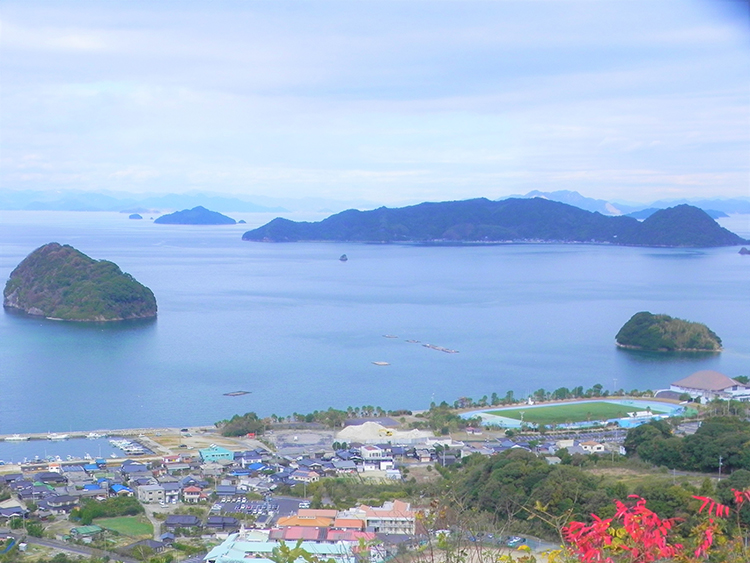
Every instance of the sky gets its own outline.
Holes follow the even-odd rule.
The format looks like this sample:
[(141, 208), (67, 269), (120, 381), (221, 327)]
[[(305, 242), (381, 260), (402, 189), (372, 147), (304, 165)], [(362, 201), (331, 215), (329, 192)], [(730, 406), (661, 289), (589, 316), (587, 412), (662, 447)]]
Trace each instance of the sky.
[(616, 201), (646, 202), (664, 198), (750, 197), (750, 22), (747, 2), (738, 0), (505, 0), (215, 1), (3, 1), (0, 5), (0, 190), (104, 190), (147, 194), (209, 192), (244, 196), (318, 197), (392, 204), (483, 197), (495, 198), (532, 191), (576, 190), (587, 196)]

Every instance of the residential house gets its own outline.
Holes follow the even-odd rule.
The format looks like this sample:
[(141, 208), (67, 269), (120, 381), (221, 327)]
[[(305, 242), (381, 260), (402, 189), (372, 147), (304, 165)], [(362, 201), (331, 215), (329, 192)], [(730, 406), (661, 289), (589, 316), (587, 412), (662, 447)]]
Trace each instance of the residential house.
[(175, 530), (179, 528), (197, 528), (201, 526), (201, 522), (198, 517), (190, 515), (168, 515), (164, 523), (164, 528), (168, 530)]
[(204, 463), (218, 462), (221, 460), (227, 460), (231, 462), (234, 460), (234, 454), (231, 450), (213, 444), (208, 448), (198, 450), (201, 458)]
[(183, 501), (187, 503), (196, 503), (202, 500), (205, 496), (201, 488), (193, 485), (186, 487), (182, 490)]
[(165, 500), (165, 492), (163, 486), (159, 484), (147, 484), (137, 487), (137, 497), (140, 502), (147, 503), (163, 503)]

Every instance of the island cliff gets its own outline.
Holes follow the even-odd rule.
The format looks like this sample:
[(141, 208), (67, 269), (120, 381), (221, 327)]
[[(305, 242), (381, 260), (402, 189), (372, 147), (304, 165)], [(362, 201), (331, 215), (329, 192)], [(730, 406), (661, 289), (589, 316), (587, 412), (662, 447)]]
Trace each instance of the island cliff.
[(493, 201), (482, 199), (422, 204), (408, 207), (391, 209), (383, 207), (369, 211), (347, 210), (316, 223), (298, 222), (277, 218), (260, 228), (244, 233), (243, 240), (270, 242), (321, 241), (442, 243), (489, 242), (570, 242), (644, 246), (691, 247), (729, 246), (746, 243), (743, 239), (720, 226), (702, 210), (688, 205), (682, 205), (658, 211), (642, 222), (630, 217), (609, 217), (569, 205), (540, 198)]
[(157, 305), (153, 292), (138, 282), (130, 275), (122, 272), (116, 264), (103, 260), (95, 260), (68, 245), (49, 243), (37, 249), (27, 256), (12, 272), (4, 290), (4, 308), (21, 311), (28, 314), (54, 319), (72, 321), (116, 321), (154, 317), (157, 313)]
[(704, 324), (678, 319), (662, 314), (653, 314), (649, 312), (638, 312), (620, 329), (616, 336), (616, 342), (619, 347), (642, 350), (671, 352), (678, 351), (703, 351), (716, 352), (721, 351), (721, 339)]

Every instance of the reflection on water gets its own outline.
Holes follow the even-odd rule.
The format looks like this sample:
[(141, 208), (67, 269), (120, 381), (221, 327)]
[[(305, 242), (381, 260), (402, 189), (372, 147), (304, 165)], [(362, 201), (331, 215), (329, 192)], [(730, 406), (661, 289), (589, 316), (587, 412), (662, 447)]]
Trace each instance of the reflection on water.
[(715, 360), (721, 352), (707, 352), (699, 351), (677, 352), (662, 352), (638, 350), (624, 348), (617, 346), (618, 353), (623, 354), (627, 360), (635, 363), (646, 364), (662, 363), (666, 364), (683, 363), (695, 364), (696, 371), (699, 370), (698, 365), (703, 361)]
[(151, 327), (156, 324), (158, 317), (152, 317), (140, 319), (130, 319), (119, 321), (69, 321), (53, 320), (29, 314), (14, 308), (4, 308), (4, 311), (11, 321), (31, 323), (36, 323), (40, 326), (45, 327), (61, 327), (61, 330), (103, 331), (122, 332), (137, 330), (142, 330)]

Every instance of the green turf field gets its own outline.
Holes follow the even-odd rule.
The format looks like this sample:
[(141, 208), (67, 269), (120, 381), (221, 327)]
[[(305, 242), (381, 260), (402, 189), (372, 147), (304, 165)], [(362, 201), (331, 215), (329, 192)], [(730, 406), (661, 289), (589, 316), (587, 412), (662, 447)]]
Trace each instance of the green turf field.
[[(601, 402), (572, 403), (530, 408), (519, 408), (503, 410), (488, 411), (489, 414), (505, 417), (539, 425), (560, 424), (587, 421), (600, 421), (625, 417), (632, 412), (643, 408), (630, 405), (622, 405), (603, 401)], [(651, 409), (654, 414), (665, 414), (666, 410)]]
[(134, 516), (136, 517), (119, 517), (96, 519), (93, 523), (105, 529), (115, 531), (123, 535), (136, 537), (141, 536), (145, 536), (152, 537), (154, 532), (152, 524), (142, 517)]

